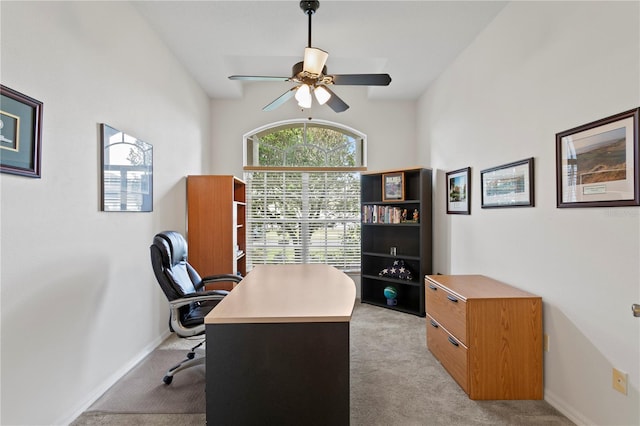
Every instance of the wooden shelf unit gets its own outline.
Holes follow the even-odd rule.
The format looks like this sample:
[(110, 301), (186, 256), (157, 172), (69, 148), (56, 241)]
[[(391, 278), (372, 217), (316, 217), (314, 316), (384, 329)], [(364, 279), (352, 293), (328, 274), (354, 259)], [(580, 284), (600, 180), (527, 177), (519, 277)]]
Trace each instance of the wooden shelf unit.
[[(202, 277), (217, 274), (239, 274), (246, 276), (246, 200), (245, 183), (236, 177), (228, 175), (189, 175), (187, 179), (187, 227), (188, 255), (189, 261)], [(212, 289), (232, 289), (232, 283), (225, 283), (208, 287)]]
[(426, 292), (426, 332), (428, 348), (466, 393), (474, 400), (537, 400), (543, 398), (543, 354), (542, 299), (532, 294), (481, 275), (430, 275), (425, 278)]
[[(406, 169), (363, 173), (361, 177), (361, 210), (363, 214), (361, 229), (361, 302), (370, 304), (420, 316), (425, 316), (424, 276), (431, 273), (432, 263), (432, 170), (423, 168)], [(410, 219), (415, 208), (419, 213), (419, 222), (385, 223), (369, 223), (365, 221), (364, 212), (374, 206), (395, 207), (406, 210)], [(382, 185), (384, 173), (404, 173), (404, 201), (383, 201)], [(413, 275), (411, 281), (379, 276), (380, 271), (393, 263), (397, 259), (402, 259)], [(386, 286), (394, 286), (398, 292), (397, 305), (389, 306), (383, 292)], [(396, 255), (391, 255), (391, 247), (396, 247)]]

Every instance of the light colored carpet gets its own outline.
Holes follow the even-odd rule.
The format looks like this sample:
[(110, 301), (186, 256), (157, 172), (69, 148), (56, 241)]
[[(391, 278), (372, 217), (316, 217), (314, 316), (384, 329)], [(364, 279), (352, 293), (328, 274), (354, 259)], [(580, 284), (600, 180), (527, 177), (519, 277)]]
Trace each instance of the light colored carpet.
[(182, 371), (175, 376), (171, 385), (167, 386), (161, 380), (167, 369), (184, 359), (186, 350), (178, 350), (157, 349), (129, 372), (92, 405), (88, 411), (93, 411), (117, 413), (204, 413), (206, 404), (205, 395), (205, 365), (199, 365)]
[[(461, 425), (572, 425), (573, 423), (544, 401), (471, 401), (426, 348), (426, 319), (356, 302), (351, 327), (351, 425), (395, 425), (402, 426), (425, 425)], [(93, 425), (205, 425), (204, 367), (196, 367), (179, 373), (169, 387), (161, 383), (165, 370), (181, 359), (185, 352), (176, 348), (193, 346), (194, 342), (186, 342), (171, 338), (118, 382), (86, 412), (73, 422), (72, 426)], [(134, 415), (131, 407), (137, 407)]]
[(462, 426), (481, 425), (572, 425), (573, 423), (544, 401), (472, 401), (431, 354), (426, 346), (426, 319), (360, 303), (354, 313), (351, 325), (351, 425), (400, 425), (404, 426), (423, 425), (458, 425)]

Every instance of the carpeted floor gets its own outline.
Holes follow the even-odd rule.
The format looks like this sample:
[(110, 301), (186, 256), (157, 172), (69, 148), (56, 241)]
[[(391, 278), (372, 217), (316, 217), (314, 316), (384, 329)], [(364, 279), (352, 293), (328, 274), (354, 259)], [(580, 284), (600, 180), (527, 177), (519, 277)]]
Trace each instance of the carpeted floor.
[(90, 411), (96, 411), (116, 413), (204, 413), (206, 404), (205, 395), (205, 369), (204, 365), (192, 367), (177, 374), (169, 387), (161, 381), (164, 371), (184, 358), (186, 350), (164, 349), (158, 349), (153, 352), (142, 362), (128, 373), (91, 406)]
[[(544, 401), (471, 401), (426, 348), (426, 321), (422, 318), (356, 302), (351, 325), (351, 425), (407, 425), (572, 425), (573, 423)], [(196, 367), (179, 373), (169, 387), (161, 382), (165, 370), (183, 358), (186, 348), (193, 346), (193, 342), (184, 342), (171, 338), (128, 373), (72, 424), (73, 426), (92, 425), (205, 425), (204, 367)]]

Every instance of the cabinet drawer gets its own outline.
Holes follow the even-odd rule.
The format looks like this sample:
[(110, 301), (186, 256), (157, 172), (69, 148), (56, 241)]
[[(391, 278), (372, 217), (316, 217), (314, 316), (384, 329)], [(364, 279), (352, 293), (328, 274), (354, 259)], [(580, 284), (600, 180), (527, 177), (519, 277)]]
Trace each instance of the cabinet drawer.
[(435, 319), (460, 341), (467, 346), (466, 313), (466, 301), (456, 296), (444, 288), (428, 280), (425, 280), (426, 304), (426, 311), (431, 317)]
[(427, 344), (428, 348), (465, 392), (468, 392), (467, 348), (449, 333), (434, 319), (427, 314)]

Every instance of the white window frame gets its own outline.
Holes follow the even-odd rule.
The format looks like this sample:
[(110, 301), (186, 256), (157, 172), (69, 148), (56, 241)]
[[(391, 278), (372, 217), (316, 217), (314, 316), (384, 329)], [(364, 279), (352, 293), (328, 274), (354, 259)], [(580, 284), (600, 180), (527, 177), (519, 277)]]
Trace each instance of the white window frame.
[[(311, 173), (357, 173), (366, 170), (367, 138), (366, 134), (338, 123), (322, 120), (291, 119), (267, 124), (244, 134), (243, 139), (243, 164), (245, 172), (245, 180), (250, 187), (251, 174), (258, 172), (266, 172), (285, 173), (290, 172), (303, 173), (302, 179), (305, 179), (304, 175)], [(252, 144), (254, 135), (288, 126), (297, 127), (302, 127), (308, 124), (321, 126), (352, 135), (359, 139), (356, 148), (359, 152), (357, 156), (361, 163), (351, 167), (294, 167), (286, 166), (278, 167), (249, 164), (249, 158), (256, 158), (258, 153), (253, 151), (249, 157), (250, 145), (255, 150), (257, 144)], [(248, 192), (247, 197), (248, 206), (247, 211), (247, 269), (250, 270), (254, 265), (252, 253), (254, 248), (252, 242), (251, 236), (253, 232), (252, 222), (260, 222), (264, 224), (265, 218), (251, 218), (252, 210), (250, 204), (253, 202)], [(357, 266), (353, 262), (348, 266), (344, 266), (349, 259), (343, 259), (341, 264), (335, 266), (347, 272), (354, 272), (359, 270), (359, 241), (358, 246)], [(346, 219), (338, 222), (342, 223), (345, 228), (351, 223), (358, 227), (357, 234), (359, 238), (360, 215), (358, 202), (358, 211), (352, 220)], [(309, 260), (308, 254), (309, 248), (305, 245), (308, 239), (302, 238), (302, 247), (298, 247), (302, 254), (302, 258), (296, 258), (295, 261), (305, 262)], [(325, 250), (329, 250), (331, 243), (325, 234)], [(264, 263), (265, 259), (258, 259), (258, 264)], [(266, 245), (256, 246), (266, 250)], [(305, 228), (305, 222), (301, 226)]]

